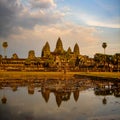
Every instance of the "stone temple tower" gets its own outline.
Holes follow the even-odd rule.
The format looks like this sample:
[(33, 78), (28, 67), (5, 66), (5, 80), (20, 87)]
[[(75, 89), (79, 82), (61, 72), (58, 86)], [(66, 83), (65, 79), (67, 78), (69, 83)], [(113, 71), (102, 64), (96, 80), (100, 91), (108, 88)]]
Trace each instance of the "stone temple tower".
[(46, 42), (46, 43), (42, 50), (42, 57), (46, 57), (50, 55), (50, 47), (48, 42)]
[(35, 59), (35, 54), (34, 50), (30, 50), (28, 54), (28, 58), (31, 59)]
[(76, 56), (79, 55), (80, 55), (79, 47), (77, 43), (76, 43), (74, 47), (74, 51), (73, 52)]
[(58, 53), (63, 53), (64, 49), (63, 50), (63, 46), (60, 36), (57, 41), (55, 51), (53, 52)]

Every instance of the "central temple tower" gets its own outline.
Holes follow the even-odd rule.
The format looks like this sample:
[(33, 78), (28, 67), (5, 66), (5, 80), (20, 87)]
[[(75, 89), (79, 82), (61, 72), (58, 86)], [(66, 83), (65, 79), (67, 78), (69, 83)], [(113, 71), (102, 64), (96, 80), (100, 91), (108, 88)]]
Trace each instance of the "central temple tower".
[(63, 53), (64, 49), (63, 50), (63, 45), (61, 40), (60, 37), (59, 37), (56, 44), (56, 47), (54, 52), (57, 53)]

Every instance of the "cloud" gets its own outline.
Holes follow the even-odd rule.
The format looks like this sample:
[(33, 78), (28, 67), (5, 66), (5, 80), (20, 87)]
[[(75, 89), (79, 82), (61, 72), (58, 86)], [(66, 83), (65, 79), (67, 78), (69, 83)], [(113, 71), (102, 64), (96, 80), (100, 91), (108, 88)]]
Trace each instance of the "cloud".
[(105, 27), (110, 28), (120, 28), (120, 24), (117, 24), (105, 22), (92, 20), (88, 20), (87, 22), (86, 20), (86, 24), (87, 24), (91, 26)]
[[(35, 50), (38, 56), (42, 55), (41, 54), (41, 49), (47, 40), (50, 44), (52, 52), (55, 48), (55, 44), (59, 36), (62, 39), (65, 50), (70, 46), (73, 50), (74, 45), (77, 41), (80, 47), (80, 51), (83, 51), (85, 55), (86, 54), (91, 54), (93, 55), (98, 48), (97, 44), (101, 37), (103, 41), (109, 40), (113, 38), (115, 40), (112, 36), (113, 36), (119, 41), (118, 36), (119, 38), (118, 34), (112, 33), (110, 37), (109, 32), (107, 28), (107, 37), (103, 27), (109, 28), (120, 28), (120, 24), (119, 23), (120, 17), (114, 16), (108, 16), (108, 19), (104, 14), (102, 17), (97, 15), (88, 14), (87, 12), (78, 10), (79, 11), (74, 11), (71, 6), (62, 3), (62, 8), (60, 3), (65, 0), (0, 0), (0, 17), (1, 15), (0, 22), (0, 42), (5, 40), (8, 42), (10, 50), (9, 52), (10, 54), (14, 52), (19, 53), (17, 54), (25, 57), (27, 56), (27, 52), (31, 49)], [(104, 32), (98, 33), (101, 31), (97, 29), (99, 28)], [(22, 49), (18, 46), (21, 46), (25, 49)], [(0, 52), (2, 51), (1, 49)]]
[(33, 28), (36, 24), (43, 25), (55, 24), (56, 23), (62, 21), (62, 19), (64, 15), (65, 14), (59, 13), (61, 12), (47, 11), (42, 10), (38, 11), (34, 11), (30, 12), (27, 10), (22, 12), (24, 13), (20, 15), (18, 20), (17, 21), (19, 25), (20, 26), (24, 28), (28, 28), (29, 29)]
[(31, 7), (36, 9), (37, 8), (43, 9), (56, 7), (56, 5), (54, 1), (55, 0), (30, 0)]
[(21, 27), (18, 28), (18, 31), (20, 31), (20, 34), (12, 34), (9, 36), (11, 39), (15, 39), (18, 40), (16, 39), (20, 40), (19, 39), (23, 40), (27, 39), (34, 38), (34, 40), (39, 40), (41, 39), (47, 41), (51, 41), (55, 40), (56, 41), (58, 37), (67, 38), (66, 41), (69, 40), (73, 41), (73, 40), (77, 42), (77, 41), (81, 40), (79, 41), (83, 42), (81, 41), (86, 42), (94, 42), (99, 39), (95, 36), (96, 31), (97, 32), (98, 32), (96, 28), (92, 27), (87, 27), (78, 25), (71, 23), (63, 23), (65, 24), (60, 25), (62, 24), (54, 24), (46, 26), (47, 25), (42, 25), (36, 24), (33, 29), (25, 29)]
[[(47, 40), (49, 42), (51, 51), (54, 51), (58, 37), (61, 37), (63, 44), (64, 49), (67, 50), (70, 45), (72, 51), (75, 44), (76, 43), (78, 43), (79, 44), (80, 50), (82, 53), (85, 52), (81, 50), (82, 49), (84, 50), (84, 47), (86, 50), (86, 46), (90, 45), (94, 44), (93, 45), (97, 42), (99, 38), (95, 36), (96, 32), (99, 32), (93, 27), (86, 27), (78, 25), (71, 23), (66, 23), (62, 24), (62, 25), (58, 23), (59, 24), (53, 24), (46, 26), (47, 25), (42, 25), (36, 24), (33, 29), (26, 29), (22, 27), (20, 27), (18, 28), (19, 34), (11, 34), (5, 39), (7, 40), (9, 45), (8, 50), (8, 52), (10, 56), (15, 52), (17, 53), (19, 57), (27, 57), (28, 51), (31, 50), (35, 50), (36, 56), (41, 56), (41, 52), (42, 48)], [(21, 47), (23, 48), (25, 49), (21, 49)], [(14, 44), (14, 48), (13, 46)], [(91, 53), (93, 53), (92, 51)]]
[(79, 14), (78, 19), (82, 20), (83, 22), (89, 26), (105, 27), (108, 28), (120, 28), (120, 22), (119, 24), (120, 18), (120, 17), (111, 17), (111, 19), (106, 19), (106, 17), (102, 18), (102, 19), (93, 15), (89, 15), (86, 13), (80, 13), (80, 16)]
[(48, 41), (50, 44), (52, 52), (53, 51), (54, 51), (57, 39), (59, 38), (57, 37), (61, 37), (63, 44), (64, 49), (67, 50), (69, 46), (73, 49), (73, 48), (76, 42), (77, 43), (78, 43), (80, 47), (81, 47), (85, 48), (84, 47), (89, 44), (89, 45), (93, 43), (96, 43), (98, 41), (98, 37), (95, 36), (96, 32), (99, 32), (95, 29), (97, 28), (91, 27), (86, 27), (78, 25), (71, 23), (64, 23), (63, 25), (59, 24), (47, 26), (43, 26), (37, 25), (34, 27), (34, 34), (38, 35), (41, 40)]
[(64, 16), (64, 14), (58, 11), (54, 11), (54, 10), (49, 8), (53, 7), (53, 9), (56, 5), (53, 0), (35, 0), (27, 1), (28, 3), (33, 4), (31, 5), (35, 7), (33, 8), (38, 8), (37, 4), (37, 2), (39, 6), (39, 10), (34, 10), (32, 9), (28, 6), (19, 0), (11, 0), (13, 1), (5, 0), (1, 0), (0, 3), (0, 17), (1, 15), (0, 24), (0, 36), (2, 37), (6, 37), (12, 33), (16, 33), (16, 34), (20, 32), (21, 31), (15, 31), (20, 27), (27, 29), (32, 29), (36, 24), (43, 25), (55, 24), (56, 23), (62, 21), (62, 19)]
[(15, 20), (16, 22), (17, 14), (20, 10), (21, 12), (22, 6), (17, 3), (20, 3), (16, 0), (9, 1), (7, 0), (0, 0), (0, 18), (1, 16), (0, 21), (0, 36), (5, 36), (9, 34), (11, 30), (12, 31), (13, 30), (15, 26), (14, 25)]

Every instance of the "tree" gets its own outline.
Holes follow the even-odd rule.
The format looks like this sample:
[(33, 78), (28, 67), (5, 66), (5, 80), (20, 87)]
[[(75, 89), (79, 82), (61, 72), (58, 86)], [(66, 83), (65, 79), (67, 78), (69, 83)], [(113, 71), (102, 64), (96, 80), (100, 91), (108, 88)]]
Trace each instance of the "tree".
[(104, 50), (104, 54), (105, 54), (105, 50), (107, 46), (107, 43), (103, 42), (102, 46)]
[(0, 55), (0, 60), (2, 60), (2, 55)]
[(94, 60), (98, 68), (99, 67), (102, 66), (100, 67), (104, 66), (104, 55), (99, 53), (96, 53), (94, 56)]
[(2, 47), (3, 45), (4, 51), (4, 57), (6, 57), (6, 49), (8, 46), (7, 42), (3, 42)]
[(120, 53), (116, 53), (113, 57), (113, 63), (117, 71), (119, 72), (120, 68)]
[(105, 54), (105, 50), (107, 46), (107, 43), (103, 42), (102, 46), (104, 50), (104, 70), (105, 68), (106, 57)]

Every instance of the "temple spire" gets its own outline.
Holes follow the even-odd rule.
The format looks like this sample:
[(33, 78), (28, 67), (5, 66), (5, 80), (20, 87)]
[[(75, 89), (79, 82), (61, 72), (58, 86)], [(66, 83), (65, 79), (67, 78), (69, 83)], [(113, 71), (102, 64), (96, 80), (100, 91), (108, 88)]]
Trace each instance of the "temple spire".
[(50, 47), (48, 42), (47, 41), (42, 50), (42, 57), (48, 57), (46, 56), (50, 55)]
[(34, 50), (30, 50), (28, 54), (28, 58), (31, 59), (35, 59), (36, 57), (35, 58), (35, 54)]
[(72, 51), (70, 47), (69, 47), (67, 51), (69, 53), (73, 52)]
[(78, 44), (76, 43), (74, 47), (74, 51), (73, 51), (75, 55), (80, 55), (79, 48)]
[(56, 44), (56, 47), (54, 52), (57, 53), (62, 53), (64, 51), (62, 42), (60, 37), (59, 37)]

